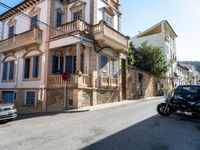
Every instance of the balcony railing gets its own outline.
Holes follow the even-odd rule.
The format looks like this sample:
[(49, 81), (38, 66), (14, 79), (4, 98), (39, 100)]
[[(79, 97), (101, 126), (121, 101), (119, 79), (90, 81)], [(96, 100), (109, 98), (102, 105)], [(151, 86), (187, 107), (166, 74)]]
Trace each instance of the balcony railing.
[[(104, 39), (104, 40), (108, 41), (111, 39), (113, 41), (117, 42), (118, 45), (119, 43), (121, 47), (122, 45), (125, 50), (128, 44), (128, 38), (124, 36), (124, 35), (119, 32), (115, 30), (111, 27), (107, 25), (104, 21), (101, 21), (99, 24), (95, 25), (90, 25), (82, 20), (78, 19), (80, 20), (78, 20), (64, 24), (59, 27), (56, 29), (51, 30), (50, 35), (51, 39), (52, 39), (66, 35), (71, 35), (69, 34), (75, 33), (80, 31), (84, 32), (88, 35), (94, 35), (96, 39), (97, 40), (103, 40), (102, 38), (106, 37), (110, 39)], [(101, 35), (101, 37), (97, 38), (96, 37), (99, 35)]]
[(117, 78), (107, 77), (100, 77), (100, 86), (103, 87), (117, 87), (118, 86), (118, 82)]
[(50, 34), (51, 38), (53, 38), (63, 35), (73, 32), (80, 31), (84, 31), (90, 33), (92, 32), (91, 28), (92, 29), (90, 25), (85, 22), (81, 20), (75, 20), (77, 21), (70, 22), (62, 25), (55, 30), (56, 29), (52, 30), (51, 30)]
[(94, 34), (101, 34), (101, 33), (105, 36), (116, 41), (122, 45), (127, 46), (128, 44), (128, 38), (124, 36), (124, 35), (110, 27), (103, 21), (101, 21), (100, 24), (94, 25), (93, 30)]
[(67, 81), (62, 80), (62, 75), (49, 75), (48, 78), (48, 86), (51, 87), (64, 87), (66, 81), (66, 84), (69, 87), (90, 87), (92, 86), (91, 77), (87, 75), (82, 74), (80, 75), (70, 75), (70, 77), (68, 81)]
[(21, 34), (16, 35), (15, 34), (13, 38), (11, 38), (4, 40), (0, 41), (0, 52), (11, 50), (12, 50), (22, 47), (27, 46), (33, 44), (40, 44), (42, 40), (42, 30), (39, 29), (39, 28), (35, 28), (26, 32), (21, 33)]

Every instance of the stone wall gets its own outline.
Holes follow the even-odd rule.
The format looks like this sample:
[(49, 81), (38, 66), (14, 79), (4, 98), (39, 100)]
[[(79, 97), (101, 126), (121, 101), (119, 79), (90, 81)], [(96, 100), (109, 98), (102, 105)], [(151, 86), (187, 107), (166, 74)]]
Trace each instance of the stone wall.
[(157, 92), (157, 86), (156, 88), (157, 83), (155, 78), (147, 73), (134, 68), (128, 68), (127, 80), (127, 84), (126, 93), (127, 99), (131, 99), (130, 100), (142, 98), (151, 97), (156, 96)]
[(119, 101), (119, 90), (97, 90), (97, 104), (99, 104), (110, 103)]

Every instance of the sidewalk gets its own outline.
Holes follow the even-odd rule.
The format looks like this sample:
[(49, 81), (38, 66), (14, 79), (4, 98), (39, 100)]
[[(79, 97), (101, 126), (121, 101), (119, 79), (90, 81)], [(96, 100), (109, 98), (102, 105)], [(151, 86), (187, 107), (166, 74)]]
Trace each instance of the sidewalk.
[(129, 104), (138, 103), (143, 101), (152, 100), (159, 100), (163, 98), (164, 97), (148, 97), (150, 98), (146, 98), (137, 100), (125, 100), (118, 102), (111, 103), (101, 104), (93, 106), (82, 107), (82, 108), (70, 110), (65, 111), (63, 112), (69, 113), (73, 113), (84, 112), (103, 109), (113, 108), (125, 106)]

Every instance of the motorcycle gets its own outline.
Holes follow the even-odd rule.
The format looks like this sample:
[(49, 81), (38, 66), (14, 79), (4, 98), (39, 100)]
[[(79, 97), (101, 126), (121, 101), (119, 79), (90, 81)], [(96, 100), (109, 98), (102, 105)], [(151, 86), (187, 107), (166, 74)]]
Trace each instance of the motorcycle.
[(174, 95), (174, 93), (172, 90), (168, 95), (164, 97), (164, 103), (161, 103), (157, 105), (157, 111), (160, 115), (164, 116), (168, 116), (172, 114), (178, 114), (183, 117), (183, 116), (187, 115), (188, 116), (196, 117), (200, 117), (200, 100), (193, 102), (195, 101), (189, 101), (188, 99), (182, 98), (184, 97)]

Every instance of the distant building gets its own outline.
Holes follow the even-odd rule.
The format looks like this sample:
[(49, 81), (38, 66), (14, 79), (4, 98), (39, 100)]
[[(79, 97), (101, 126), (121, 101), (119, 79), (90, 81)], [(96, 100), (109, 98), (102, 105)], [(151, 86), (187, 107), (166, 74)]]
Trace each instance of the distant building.
[(176, 39), (177, 35), (171, 26), (168, 21), (164, 20), (162, 21), (150, 28), (130, 39), (129, 43), (134, 43), (132, 44), (136, 47), (140, 47), (142, 43), (146, 42), (151, 45), (161, 48), (164, 55), (165, 55), (165, 59), (167, 63), (168, 68), (168, 72), (166, 73), (165, 78), (162, 82), (160, 87), (167, 91), (175, 86), (175, 79), (176, 73), (175, 75), (176, 63), (177, 59), (176, 54)]
[(199, 73), (196, 69), (194, 65), (187, 64), (179, 63), (179, 65), (183, 66), (183, 67), (188, 69), (187, 74), (188, 77), (187, 80), (186, 84), (198, 84), (199, 80)]
[(188, 84), (188, 75), (189, 69), (182, 64), (181, 63), (177, 63), (177, 68), (176, 69), (177, 71), (176, 72), (178, 77), (177, 84), (178, 85), (184, 85)]

